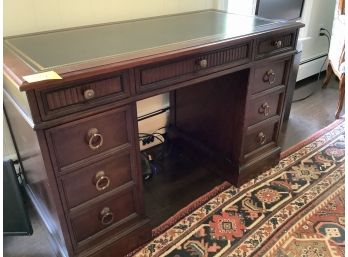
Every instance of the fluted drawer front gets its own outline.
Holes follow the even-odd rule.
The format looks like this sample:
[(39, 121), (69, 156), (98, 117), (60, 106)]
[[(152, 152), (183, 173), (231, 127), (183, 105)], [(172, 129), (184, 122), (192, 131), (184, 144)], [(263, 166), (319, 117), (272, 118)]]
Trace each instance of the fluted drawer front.
[(63, 177), (62, 182), (66, 200), (69, 208), (71, 208), (83, 203), (96, 197), (104, 194), (132, 181), (132, 170), (135, 160), (128, 151), (117, 156), (113, 156), (106, 159), (80, 169)]
[(42, 100), (39, 105), (43, 120), (54, 118), (81, 110), (90, 108), (98, 105), (125, 98), (130, 96), (129, 81), (129, 77), (128, 72), (124, 71), (124, 72), (113, 74), (99, 78), (96, 80), (92, 80), (84, 82), (77, 82), (63, 88), (60, 87), (53, 89), (38, 91), (39, 96)]
[(295, 32), (286, 32), (288, 33), (275, 34), (262, 39), (257, 40), (256, 47), (256, 54), (257, 58), (260, 58), (275, 54), (282, 52), (291, 50), (295, 48)]
[(113, 196), (104, 201), (100, 202), (85, 210), (81, 213), (74, 215), (71, 219), (72, 228), (74, 232), (75, 241), (80, 242), (92, 236), (95, 237), (101, 236), (105, 232), (110, 231), (110, 229), (116, 228), (126, 222), (137, 217), (137, 208), (135, 202), (135, 196), (133, 190), (129, 189), (122, 192), (116, 196)]
[(167, 85), (201, 76), (212, 72), (214, 68), (218, 69), (219, 66), (224, 67), (230, 67), (244, 63), (245, 63), (250, 59), (251, 51), (250, 41), (243, 44), (215, 51), (200, 55), (193, 56), (185, 59), (147, 66), (136, 69), (138, 91), (145, 91), (153, 88)]
[(99, 155), (109, 150), (116, 148), (125, 148), (132, 144), (133, 141), (131, 133), (132, 119), (130, 106), (126, 106), (110, 111), (72, 122), (50, 129), (46, 132), (49, 142), (50, 148), (55, 158), (58, 171), (64, 170), (64, 167), (93, 156)]

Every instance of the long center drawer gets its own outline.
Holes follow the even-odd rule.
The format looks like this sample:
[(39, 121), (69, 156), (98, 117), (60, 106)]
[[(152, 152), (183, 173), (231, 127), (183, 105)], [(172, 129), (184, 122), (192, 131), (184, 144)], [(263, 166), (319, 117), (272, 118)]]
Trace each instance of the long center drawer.
[(194, 55), (183, 59), (175, 60), (177, 61), (170, 60), (170, 62), (157, 63), (153, 65), (147, 65), (142, 67), (136, 68), (136, 83), (138, 92), (142, 92), (151, 90), (198, 77), (214, 72), (220, 69), (228, 68), (246, 63), (251, 59), (251, 42), (246, 42), (241, 44), (228, 47), (214, 51), (199, 55)]

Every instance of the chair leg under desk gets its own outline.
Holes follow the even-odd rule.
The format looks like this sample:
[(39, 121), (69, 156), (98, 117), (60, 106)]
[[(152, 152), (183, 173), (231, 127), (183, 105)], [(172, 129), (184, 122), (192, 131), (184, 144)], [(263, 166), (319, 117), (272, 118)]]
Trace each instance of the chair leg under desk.
[(345, 91), (345, 73), (343, 73), (339, 79), (339, 98), (338, 102), (337, 109), (335, 116), (336, 119), (338, 119), (342, 110), (344, 101)]
[(329, 61), (326, 71), (326, 75), (324, 80), (322, 88), (326, 88), (333, 74), (334, 74), (332, 66), (330, 61)]
[(333, 74), (339, 77), (339, 95), (336, 113), (335, 114), (335, 118), (338, 119), (343, 108), (344, 99), (345, 93), (345, 73), (343, 73), (338, 76), (335, 72), (332, 67), (332, 65), (330, 61), (329, 60), (328, 66), (326, 72), (326, 76), (324, 80), (322, 88), (326, 88)]

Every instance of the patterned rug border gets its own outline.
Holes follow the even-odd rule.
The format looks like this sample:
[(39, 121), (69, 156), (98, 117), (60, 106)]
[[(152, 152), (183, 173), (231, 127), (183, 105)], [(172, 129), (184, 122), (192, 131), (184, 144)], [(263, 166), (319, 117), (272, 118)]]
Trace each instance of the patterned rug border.
[(307, 138), (303, 140), (286, 150), (282, 152), (281, 153), (280, 158), (282, 159), (287, 157), (300, 149), (309, 143), (309, 142), (314, 141), (329, 131), (338, 126), (343, 122), (345, 121), (345, 120), (341, 118), (336, 120), (327, 126), (323, 128)]

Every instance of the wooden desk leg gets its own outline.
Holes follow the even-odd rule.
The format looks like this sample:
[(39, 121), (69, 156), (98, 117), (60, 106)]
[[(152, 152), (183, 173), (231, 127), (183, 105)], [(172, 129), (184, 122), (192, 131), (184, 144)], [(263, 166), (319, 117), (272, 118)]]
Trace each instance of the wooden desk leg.
[(326, 76), (324, 80), (322, 88), (326, 88), (333, 74), (333, 69), (330, 61), (329, 60), (328, 66), (326, 72)]
[(344, 99), (345, 93), (345, 74), (342, 74), (342, 75), (339, 82), (339, 97), (337, 109), (335, 116), (336, 119), (338, 119), (342, 110), (343, 106)]

